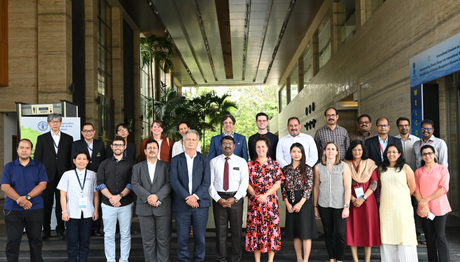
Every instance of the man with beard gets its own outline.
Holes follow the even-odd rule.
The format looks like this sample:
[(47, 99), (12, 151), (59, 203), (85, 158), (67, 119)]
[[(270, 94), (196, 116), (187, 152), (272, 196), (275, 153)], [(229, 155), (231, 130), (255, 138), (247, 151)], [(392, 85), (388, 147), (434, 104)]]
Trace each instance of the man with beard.
[(306, 164), (311, 167), (315, 165), (318, 159), (318, 152), (316, 147), (315, 142), (311, 136), (300, 132), (300, 120), (296, 117), (290, 117), (288, 121), (287, 127), (289, 134), (281, 138), (278, 143), (276, 150), (276, 159), (282, 167), (286, 166), (292, 162), (291, 159), (290, 148), (292, 144), (297, 142), (302, 144), (304, 146), (306, 157)]
[(350, 143), (355, 140), (360, 140), (364, 142), (368, 139), (377, 135), (377, 133), (371, 130), (372, 125), (370, 116), (366, 114), (362, 114), (364, 115), (359, 116), (357, 120), (357, 123), (358, 131), (349, 134), (349, 139)]
[(421, 139), (411, 134), (410, 133), (411, 124), (409, 119), (405, 117), (401, 117), (396, 120), (398, 131), (399, 129), (399, 135), (395, 136), (395, 137), (400, 139), (402, 144), (402, 148), (404, 153), (404, 157), (406, 161), (406, 163), (410, 166), (413, 171), (415, 171), (417, 167), (416, 168), (414, 153), (414, 143), (420, 140)]
[(132, 213), (133, 197), (131, 193), (132, 189), (131, 180), (133, 163), (129, 157), (124, 157), (124, 152), (126, 148), (126, 142), (124, 138), (120, 136), (116, 136), (113, 141), (111, 148), (113, 153), (111, 157), (103, 161), (100, 165), (97, 174), (97, 190), (102, 192), (103, 196), (101, 207), (102, 206), (104, 230), (104, 248), (107, 261), (115, 261), (116, 246), (115, 239), (117, 220), (119, 223), (121, 239), (120, 244), (120, 261), (128, 261), (131, 245), (131, 236), (130, 232)]
[[(124, 158), (127, 158), (126, 157), (130, 160), (134, 162), (136, 158), (136, 145), (133, 143), (128, 141), (129, 132), (129, 128), (126, 124), (121, 123), (117, 125), (116, 130), (116, 136), (120, 136), (121, 137), (125, 140), (126, 148), (124, 151)], [(109, 145), (106, 151), (106, 158), (111, 158), (113, 154), (112, 149)]]
[(437, 138), (433, 135), (434, 131), (434, 125), (433, 121), (429, 119), (424, 119), (421, 124), (421, 129), (422, 139), (414, 143), (414, 154), (416, 162), (416, 167), (419, 168), (421, 167), (421, 161), (422, 159), (420, 149), (425, 145), (431, 145), (435, 150), (437, 162), (439, 164), (448, 167), (448, 151), (447, 146), (444, 140)]
[(335, 108), (331, 107), (326, 109), (324, 115), (327, 124), (321, 128), (316, 131), (314, 140), (317, 146), (318, 152), (318, 162), (321, 161), (323, 154), (323, 150), (328, 142), (335, 142), (339, 148), (339, 152), (340, 160), (343, 160), (350, 144), (347, 130), (336, 123), (339, 118), (338, 112)]
[(270, 132), (269, 132), (267, 127), (269, 123), (268, 116), (268, 115), (262, 112), (261, 112), (256, 115), (256, 123), (258, 127), (258, 132), (250, 137), (248, 141), (248, 145), (250, 158), (251, 160), (255, 160), (257, 157), (257, 155), (255, 147), (255, 140), (261, 135), (265, 135), (270, 141), (270, 145), (267, 152), (267, 156), (271, 157), (273, 159), (271, 160), (276, 160), (276, 149), (278, 142), (278, 136)]

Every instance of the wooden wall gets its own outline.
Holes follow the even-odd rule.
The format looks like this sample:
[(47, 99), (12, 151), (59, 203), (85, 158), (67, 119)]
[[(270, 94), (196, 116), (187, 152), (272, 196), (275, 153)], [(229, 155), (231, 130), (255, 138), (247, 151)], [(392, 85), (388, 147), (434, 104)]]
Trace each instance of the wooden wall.
[(0, 0), (0, 87), (8, 85), (8, 4), (7, 0)]

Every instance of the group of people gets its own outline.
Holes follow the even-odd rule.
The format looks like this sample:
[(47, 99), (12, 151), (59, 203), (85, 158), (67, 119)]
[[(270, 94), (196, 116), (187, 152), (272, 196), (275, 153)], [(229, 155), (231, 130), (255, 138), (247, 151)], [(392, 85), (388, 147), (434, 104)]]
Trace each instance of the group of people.
[[(7, 197), (4, 210), (8, 239), (6, 253), (8, 261), (17, 261), (22, 233), (25, 226), (29, 241), (31, 261), (43, 261), (41, 254), (42, 240), (50, 237), (50, 221), (54, 195), (56, 203), (57, 237), (63, 240), (66, 229), (69, 261), (87, 261), (90, 235), (102, 236), (100, 230), (102, 217), (104, 232), (104, 247), (107, 261), (115, 261), (115, 236), (118, 224), (120, 235), (120, 261), (128, 261), (131, 244), (131, 228), (134, 200), (141, 230), (145, 261), (170, 261), (171, 227), (174, 219), (177, 230), (179, 261), (203, 261), (205, 257), (205, 240), (209, 208), (212, 202), (216, 236), (217, 261), (240, 261), (244, 250), (254, 253), (255, 261), (261, 261), (261, 253), (268, 253), (268, 260), (273, 261), (276, 252), (281, 249), (281, 237), (279, 207), (277, 191), (281, 189), (281, 196), (286, 206), (285, 234), (284, 239), (293, 240), (297, 261), (308, 261), (313, 240), (319, 236), (315, 217), (321, 218), (327, 251), (331, 261), (343, 261), (346, 245), (350, 246), (354, 261), (358, 261), (357, 246), (365, 246), (365, 261), (370, 261), (371, 246), (381, 246), (382, 261), (417, 261), (417, 236), (414, 218), (418, 217), (426, 237), (429, 261), (449, 261), (449, 253), (444, 232), (447, 215), (451, 210), (446, 195), (449, 188), (449, 175), (447, 167), (447, 148), (444, 141), (433, 136), (434, 126), (432, 120), (424, 120), (421, 126), (422, 140), (409, 134), (410, 120), (402, 117), (396, 120), (400, 135), (396, 137), (389, 136), (389, 123), (387, 118), (378, 118), (376, 132), (371, 130), (371, 116), (363, 115), (358, 118), (358, 131), (348, 134), (347, 130), (337, 124), (339, 117), (336, 108), (328, 108), (325, 112), (326, 125), (317, 131), (314, 137), (300, 132), (300, 121), (296, 116), (287, 120), (288, 134), (280, 139), (268, 131), (269, 118), (264, 112), (256, 115), (257, 132), (246, 141), (246, 137), (233, 131), (237, 120), (231, 115), (222, 116), (221, 123), (224, 132), (212, 138), (208, 157), (200, 153), (199, 133), (183, 121), (177, 127), (183, 138), (175, 143), (164, 135), (162, 121), (154, 121), (151, 127), (151, 136), (142, 141), (140, 150), (141, 162), (134, 164), (136, 145), (127, 141), (129, 131), (127, 125), (119, 124), (116, 130), (117, 135), (106, 151), (102, 142), (94, 138), (95, 131), (92, 124), (84, 124), (81, 132), (83, 139), (73, 142), (71, 137), (59, 130), (63, 119), (55, 114), (47, 116), (51, 131), (38, 137), (33, 161), (31, 157), (33, 146), (31, 141), (23, 139), (17, 144), (18, 159), (5, 166), (0, 184)], [(248, 200), (246, 234), (243, 241), (243, 208), (246, 195)], [(228, 224), (230, 228), (232, 246), (229, 258), (227, 252)], [(194, 251), (192, 260), (189, 251), (189, 234), (194, 237)]]

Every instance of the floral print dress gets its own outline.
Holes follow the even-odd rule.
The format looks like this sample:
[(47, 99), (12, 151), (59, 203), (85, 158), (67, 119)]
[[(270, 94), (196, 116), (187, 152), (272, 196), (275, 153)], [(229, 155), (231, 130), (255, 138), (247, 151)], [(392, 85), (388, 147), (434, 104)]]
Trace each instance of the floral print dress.
[[(259, 203), (254, 196), (248, 195), (249, 200), (248, 203), (247, 222), (246, 245), (245, 249), (250, 252), (258, 250), (266, 254), (269, 250), (278, 251), (281, 249), (281, 238), (278, 199), (277, 192), (267, 197), (267, 204)], [(265, 194), (277, 181), (282, 181), (284, 177), (279, 163), (268, 157), (268, 161), (264, 164), (260, 164), (257, 159), (249, 162), (249, 183), (255, 191), (256, 196)]]

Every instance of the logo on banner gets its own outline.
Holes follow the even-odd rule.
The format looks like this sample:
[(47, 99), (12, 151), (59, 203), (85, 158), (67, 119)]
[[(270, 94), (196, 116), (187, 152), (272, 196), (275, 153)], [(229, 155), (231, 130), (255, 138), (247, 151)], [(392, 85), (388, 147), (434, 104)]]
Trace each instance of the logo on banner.
[(46, 131), (48, 129), (48, 125), (46, 121), (40, 121), (37, 125), (38, 130), (44, 132), (42, 131)]

